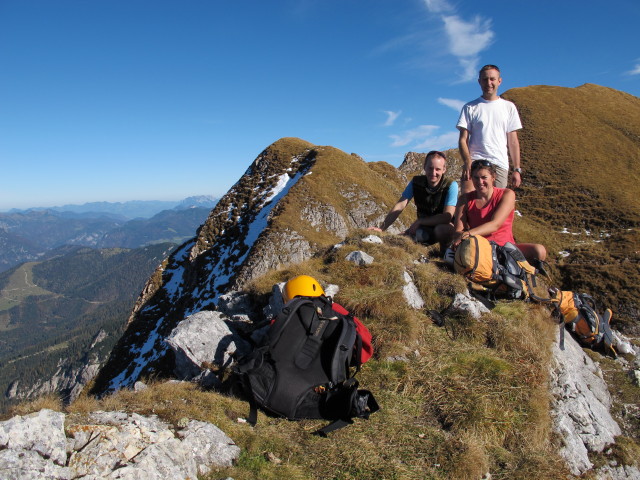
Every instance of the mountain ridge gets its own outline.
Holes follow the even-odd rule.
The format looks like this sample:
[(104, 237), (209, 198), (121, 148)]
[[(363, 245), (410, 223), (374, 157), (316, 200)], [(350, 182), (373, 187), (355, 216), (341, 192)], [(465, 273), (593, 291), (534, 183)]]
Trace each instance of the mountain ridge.
[[(219, 296), (227, 291), (239, 288), (252, 279), (284, 264), (300, 262), (309, 258), (319, 249), (326, 248), (353, 228), (364, 228), (380, 220), (395, 199), (395, 194), (385, 193), (385, 206), (371, 199), (375, 196), (359, 185), (363, 178), (372, 177), (381, 192), (387, 191), (389, 179), (380, 177), (361, 159), (331, 147), (319, 147), (296, 138), (283, 138), (270, 146), (259, 155), (241, 178), (220, 201), (198, 232), (197, 237), (179, 247), (149, 281), (129, 320), (127, 331), (111, 357), (110, 364), (96, 380), (94, 392), (110, 391), (130, 384), (142, 373), (162, 362), (167, 352), (162, 340), (178, 321), (197, 310), (214, 309)], [(324, 182), (325, 175), (338, 175), (338, 182)], [(401, 190), (401, 175), (396, 175), (397, 190)], [(152, 341), (140, 342), (144, 338)]]
[(140, 218), (126, 221), (122, 216), (108, 212), (90, 213), (65, 212), (50, 210), (31, 210), (24, 212), (5, 214), (0, 215), (0, 272), (26, 261), (46, 260), (49, 250), (66, 245), (77, 245), (98, 248), (135, 248), (155, 243), (171, 242), (178, 244), (191, 237), (194, 231), (206, 218), (211, 208), (194, 205), (193, 199), (186, 199), (173, 209), (160, 211), (150, 218)]
[(180, 200), (172, 201), (150, 200), (133, 200), (121, 202), (109, 202), (105, 201), (95, 202), (89, 202), (82, 204), (66, 204), (62, 206), (40, 207), (31, 207), (23, 209), (18, 209), (14, 208), (2, 213), (24, 213), (38, 211), (50, 211), (62, 213), (74, 213), (80, 216), (84, 215), (95, 216), (102, 214), (111, 215), (119, 219), (125, 220), (129, 220), (137, 218), (149, 218), (164, 210), (189, 208), (197, 206), (206, 207), (213, 207), (218, 199), (211, 195), (195, 195)]

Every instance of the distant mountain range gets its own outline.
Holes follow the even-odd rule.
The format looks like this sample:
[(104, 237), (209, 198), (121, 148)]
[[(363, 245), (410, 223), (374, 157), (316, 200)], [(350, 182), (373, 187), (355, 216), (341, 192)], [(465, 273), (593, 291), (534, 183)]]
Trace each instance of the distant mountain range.
[(98, 202), (45, 209), (37, 208), (0, 213), (0, 344), (0, 412), (14, 401), (51, 392), (58, 392), (65, 398), (74, 398), (82, 387), (104, 361), (126, 325), (126, 320), (145, 281), (177, 245), (192, 237), (199, 226), (203, 224), (217, 200), (209, 196), (187, 198), (179, 202), (137, 201), (120, 203)]
[(120, 203), (99, 202), (46, 209), (35, 208), (21, 211), (13, 210), (9, 213), (0, 213), (0, 273), (24, 262), (47, 259), (50, 250), (66, 245), (105, 248), (117, 247), (134, 248), (165, 242), (178, 244), (193, 236), (194, 232), (206, 219), (217, 200), (210, 196), (188, 197), (180, 202), (137, 201)]
[(140, 218), (150, 218), (162, 211), (171, 209), (180, 210), (196, 207), (212, 209), (216, 204), (218, 199), (210, 195), (201, 195), (199, 196), (192, 196), (179, 201), (144, 201), (138, 200), (122, 202), (91, 202), (79, 205), (71, 204), (58, 207), (35, 207), (22, 210), (18, 209), (13, 209), (5, 213), (13, 214), (16, 213), (25, 213), (37, 211), (47, 211), (63, 213), (72, 213), (94, 217), (100, 214), (121, 220), (126, 220)]

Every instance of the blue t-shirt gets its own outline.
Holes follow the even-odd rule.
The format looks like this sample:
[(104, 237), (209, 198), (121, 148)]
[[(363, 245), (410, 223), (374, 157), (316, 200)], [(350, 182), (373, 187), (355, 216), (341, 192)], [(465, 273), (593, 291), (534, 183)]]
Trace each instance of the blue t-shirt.
[[(454, 181), (451, 184), (448, 190), (447, 195), (445, 199), (445, 206), (456, 206), (458, 197), (458, 183)], [(412, 182), (411, 180), (403, 192), (401, 198), (406, 199), (410, 201), (413, 197), (413, 189)]]

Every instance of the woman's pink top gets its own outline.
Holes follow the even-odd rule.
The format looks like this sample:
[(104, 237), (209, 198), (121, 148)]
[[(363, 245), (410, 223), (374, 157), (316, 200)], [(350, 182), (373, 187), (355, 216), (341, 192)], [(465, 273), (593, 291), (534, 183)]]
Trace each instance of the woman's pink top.
[[(471, 192), (466, 194), (467, 213), (467, 219), (470, 229), (485, 224), (491, 220), (506, 189), (494, 187), (492, 196), (490, 200), (484, 207), (480, 209), (476, 207), (476, 192)], [(508, 242), (515, 243), (512, 231), (512, 225), (515, 211), (513, 209), (502, 225), (496, 231), (489, 235), (484, 235), (487, 240), (493, 241), (500, 245), (503, 245)]]

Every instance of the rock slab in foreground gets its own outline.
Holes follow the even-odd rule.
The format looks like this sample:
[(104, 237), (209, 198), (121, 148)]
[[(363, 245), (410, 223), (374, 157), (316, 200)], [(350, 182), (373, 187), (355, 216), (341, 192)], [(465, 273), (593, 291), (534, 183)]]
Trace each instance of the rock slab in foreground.
[(66, 438), (64, 431), (65, 414), (46, 409), (30, 415), (15, 417), (0, 424), (0, 479), (20, 479), (91, 480), (95, 479), (168, 480), (195, 479), (199, 475), (206, 475), (212, 466), (231, 466), (241, 451), (228, 436), (217, 427), (209, 423), (191, 420), (185, 428), (175, 433), (169, 425), (154, 416), (148, 417), (120, 412), (94, 412), (87, 423), (70, 425), (66, 428), (72, 438)]
[(610, 414), (611, 398), (599, 367), (589, 358), (575, 340), (568, 333), (565, 337), (565, 350), (561, 350), (556, 342), (553, 346), (553, 358), (550, 374), (550, 385), (554, 400), (552, 409), (553, 429), (560, 435), (562, 443), (559, 453), (565, 460), (571, 472), (575, 475), (580, 475), (594, 467), (588, 457), (588, 452), (601, 452), (609, 445), (614, 443), (616, 436), (621, 434), (621, 429)]

